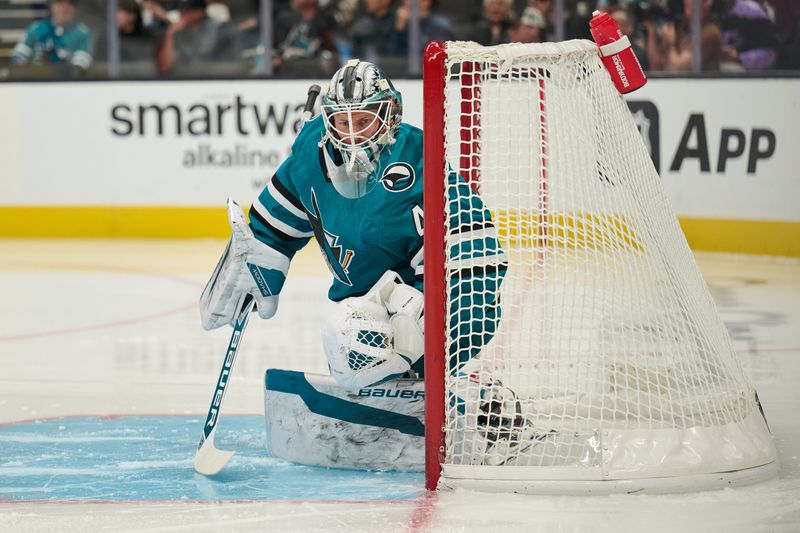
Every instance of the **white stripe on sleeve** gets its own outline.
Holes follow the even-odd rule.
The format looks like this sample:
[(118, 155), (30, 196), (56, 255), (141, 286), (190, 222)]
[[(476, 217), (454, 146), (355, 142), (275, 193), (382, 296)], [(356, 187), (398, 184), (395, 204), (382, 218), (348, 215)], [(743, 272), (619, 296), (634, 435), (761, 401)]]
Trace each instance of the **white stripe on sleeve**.
[(304, 238), (313, 236), (313, 231), (307, 232), (300, 231), (279, 220), (272, 216), (263, 204), (258, 200), (256, 200), (253, 205), (253, 209), (271, 225), (280, 231), (292, 237), (300, 238)]
[(458, 270), (466, 268), (476, 267), (499, 266), (507, 262), (506, 254), (502, 252), (497, 254), (493, 255), (451, 260), (449, 264), (450, 270)]
[(497, 239), (497, 230), (493, 227), (474, 230), (472, 230), (459, 233), (451, 233), (446, 236), (447, 244), (450, 246), (471, 241), (476, 241), (491, 238)]
[(301, 219), (308, 221), (308, 217), (305, 211), (299, 209), (281, 194), (274, 185), (272, 180), (276, 178), (272, 178), (268, 181), (267, 188), (269, 193), (274, 200), (289, 212)]

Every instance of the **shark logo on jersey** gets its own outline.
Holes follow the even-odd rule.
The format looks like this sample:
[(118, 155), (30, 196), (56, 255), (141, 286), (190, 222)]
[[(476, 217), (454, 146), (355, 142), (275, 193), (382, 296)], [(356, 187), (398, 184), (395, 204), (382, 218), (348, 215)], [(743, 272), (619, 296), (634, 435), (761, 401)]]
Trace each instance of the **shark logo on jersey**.
[(407, 190), (414, 184), (415, 178), (415, 173), (413, 167), (406, 163), (402, 162), (398, 162), (389, 165), (384, 171), (380, 181), (387, 190), (391, 192), (401, 192)]
[(321, 214), (316, 197), (315, 192), (312, 187), (311, 194), (311, 199), (313, 212), (306, 210), (311, 225), (317, 241), (323, 253), (323, 256), (332, 274), (341, 282), (352, 287), (352, 283), (349, 277), (348, 267), (356, 253), (352, 250), (346, 249), (338, 242), (340, 237), (327, 231), (323, 226)]

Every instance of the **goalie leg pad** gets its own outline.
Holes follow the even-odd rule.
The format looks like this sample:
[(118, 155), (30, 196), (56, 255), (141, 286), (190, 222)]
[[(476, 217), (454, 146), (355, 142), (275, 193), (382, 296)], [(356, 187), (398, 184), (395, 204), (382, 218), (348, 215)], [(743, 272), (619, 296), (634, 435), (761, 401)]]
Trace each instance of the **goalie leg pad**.
[(283, 370), (268, 369), (265, 378), (265, 407), (267, 448), (273, 457), (304, 464), (330, 467), (377, 470), (424, 471), (424, 385), (422, 380), (401, 379), (376, 387), (349, 391), (339, 385), (329, 376)]

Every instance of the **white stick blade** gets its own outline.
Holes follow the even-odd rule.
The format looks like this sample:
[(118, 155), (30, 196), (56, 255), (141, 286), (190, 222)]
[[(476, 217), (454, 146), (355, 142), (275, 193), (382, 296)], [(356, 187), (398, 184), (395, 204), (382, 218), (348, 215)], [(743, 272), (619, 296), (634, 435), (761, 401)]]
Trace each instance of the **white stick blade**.
[(215, 447), (213, 439), (214, 433), (213, 431), (209, 437), (197, 451), (195, 456), (194, 465), (194, 470), (203, 475), (212, 476), (220, 472), (234, 454), (236, 452), (220, 450)]

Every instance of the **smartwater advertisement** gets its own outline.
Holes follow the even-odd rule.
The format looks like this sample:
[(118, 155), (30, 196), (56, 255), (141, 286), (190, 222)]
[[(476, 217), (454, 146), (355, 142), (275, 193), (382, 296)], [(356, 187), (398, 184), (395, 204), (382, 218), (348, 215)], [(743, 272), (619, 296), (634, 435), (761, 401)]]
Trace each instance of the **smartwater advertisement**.
[[(0, 156), (4, 163), (0, 181), (0, 205), (49, 205), (218, 206), (229, 196), (249, 204), (285, 158), (302, 123), (302, 109), (310, 81), (244, 80), (232, 81), (42, 83), (9, 83), (0, 85)], [(643, 88), (625, 97), (630, 111), (679, 216), (800, 221), (800, 144), (800, 79), (720, 80), (653, 79)], [(422, 126), (422, 82), (413, 80), (396, 83), (404, 98), (404, 121)]]

